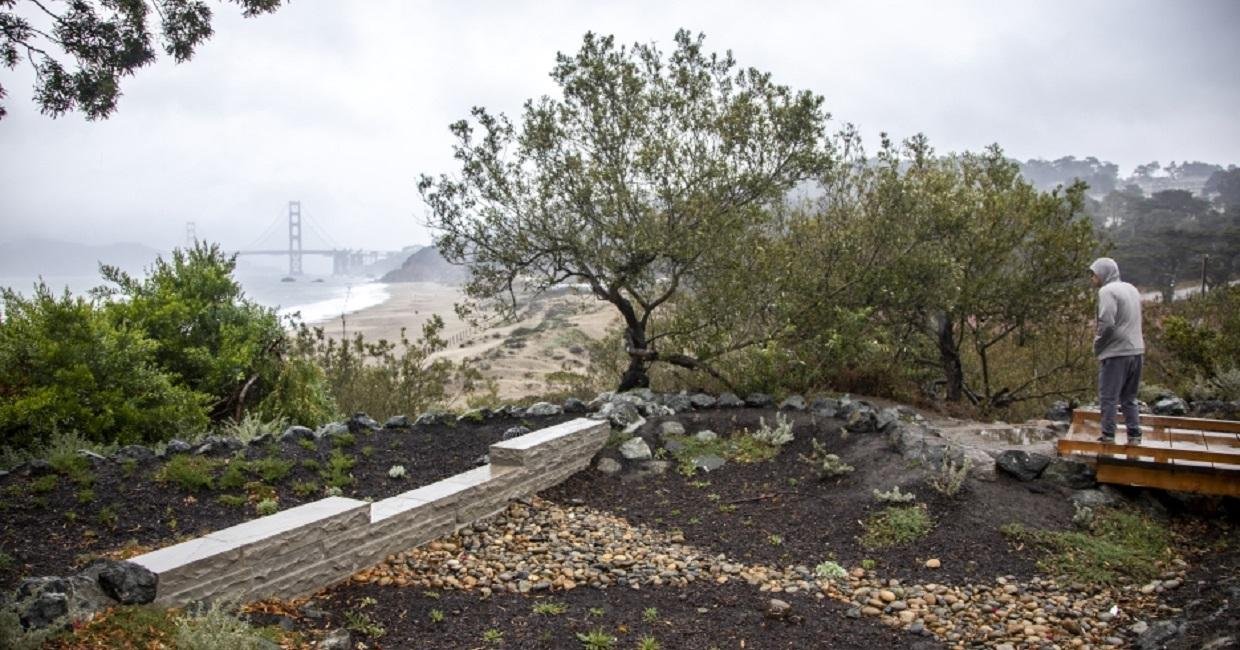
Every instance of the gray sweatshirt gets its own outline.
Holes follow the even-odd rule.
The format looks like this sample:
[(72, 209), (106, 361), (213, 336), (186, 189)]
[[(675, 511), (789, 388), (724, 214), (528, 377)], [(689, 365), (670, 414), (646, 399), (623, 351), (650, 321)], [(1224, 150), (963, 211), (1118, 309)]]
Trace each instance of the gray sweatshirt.
[(1098, 293), (1098, 306), (1094, 346), (1094, 353), (1100, 360), (1114, 357), (1136, 355), (1145, 353), (1142, 331), (1141, 298), (1137, 289), (1129, 283), (1121, 281), (1118, 266), (1112, 258), (1100, 258), (1091, 264), (1090, 269), (1103, 281)]

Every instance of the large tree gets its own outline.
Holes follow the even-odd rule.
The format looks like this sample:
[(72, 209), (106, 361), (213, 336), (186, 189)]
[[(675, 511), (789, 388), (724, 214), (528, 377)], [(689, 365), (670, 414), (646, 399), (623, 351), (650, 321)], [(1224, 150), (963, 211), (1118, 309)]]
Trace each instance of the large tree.
[[(204, 0), (71, 0), (60, 2), (25, 0), (21, 11), (17, 11), (18, 0), (0, 0), (0, 61), (11, 70), (24, 60), (28, 61), (36, 74), (35, 99), (43, 113), (56, 117), (71, 111), (80, 111), (90, 120), (108, 117), (115, 110), (120, 94), (120, 79), (155, 61), (157, 46), (179, 63), (189, 60), (198, 46), (212, 35), (212, 10)], [(276, 10), (283, 0), (231, 0), (243, 8), (244, 15), (250, 17)], [(7, 113), (0, 103), (0, 119)], [(0, 84), (0, 100), (6, 95)]]
[[(780, 202), (797, 183), (817, 176), (832, 161), (821, 97), (773, 83), (769, 74), (752, 69), (738, 69), (730, 53), (720, 56), (703, 50), (704, 37), (677, 32), (674, 51), (667, 56), (654, 44), (617, 45), (613, 38), (587, 33), (578, 54), (559, 54), (551, 76), (561, 88), (561, 96), (527, 101), (519, 127), (481, 107), (473, 109), (473, 120), (452, 124), (459, 175), (422, 176), (418, 190), (431, 209), (430, 225), (439, 230), (437, 242), (447, 260), (472, 266), (467, 291), (474, 298), (513, 300), (518, 288), (538, 291), (566, 282), (584, 284), (594, 296), (615, 306), (623, 320), (629, 365), (620, 382), (621, 390), (649, 385), (649, 365), (660, 362), (710, 371), (705, 361), (682, 348), (659, 347), (672, 332), (660, 330), (654, 315), (713, 273), (722, 273), (755, 252), (746, 247), (769, 232), (770, 212), (765, 207)], [(727, 315), (707, 312), (702, 319)]]

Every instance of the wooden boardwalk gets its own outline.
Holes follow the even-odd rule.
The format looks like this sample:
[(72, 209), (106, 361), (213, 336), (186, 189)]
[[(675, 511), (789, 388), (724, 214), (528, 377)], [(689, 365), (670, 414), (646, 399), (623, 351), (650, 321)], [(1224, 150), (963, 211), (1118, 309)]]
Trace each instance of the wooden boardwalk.
[(1074, 456), (1096, 463), (1098, 482), (1150, 487), (1205, 494), (1240, 496), (1240, 421), (1141, 415), (1141, 428), (1144, 433), (1141, 446), (1128, 445), (1121, 415), (1115, 444), (1096, 441), (1101, 434), (1099, 412), (1095, 410), (1075, 410), (1069, 434), (1056, 443), (1059, 456)]

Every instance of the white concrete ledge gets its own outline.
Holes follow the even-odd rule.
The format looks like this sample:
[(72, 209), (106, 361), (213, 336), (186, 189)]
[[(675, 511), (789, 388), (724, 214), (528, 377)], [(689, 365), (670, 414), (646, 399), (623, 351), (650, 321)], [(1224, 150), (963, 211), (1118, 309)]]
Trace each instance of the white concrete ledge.
[(335, 496), (322, 499), (132, 558), (158, 575), (157, 603), (170, 606), (223, 597), (250, 600), (271, 597), (290, 598), (308, 594), (347, 578), (352, 573), (383, 560), (386, 556), (421, 545), (502, 510), (510, 500), (525, 497), (555, 485), (585, 467), (606, 441), (610, 431), (606, 422), (579, 418), (492, 445), (489, 451), (492, 463), (373, 503)]

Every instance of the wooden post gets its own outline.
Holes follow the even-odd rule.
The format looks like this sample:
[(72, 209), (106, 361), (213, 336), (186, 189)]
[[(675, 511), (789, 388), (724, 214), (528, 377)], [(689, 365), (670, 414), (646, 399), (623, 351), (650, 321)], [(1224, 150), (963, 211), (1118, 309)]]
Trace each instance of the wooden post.
[(1209, 255), (1205, 254), (1202, 259), (1201, 284), (1200, 292), (1204, 295), (1207, 290), (1207, 270), (1209, 259)]

